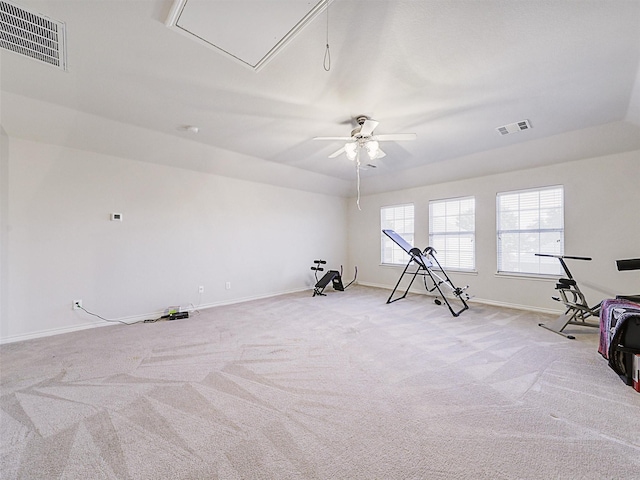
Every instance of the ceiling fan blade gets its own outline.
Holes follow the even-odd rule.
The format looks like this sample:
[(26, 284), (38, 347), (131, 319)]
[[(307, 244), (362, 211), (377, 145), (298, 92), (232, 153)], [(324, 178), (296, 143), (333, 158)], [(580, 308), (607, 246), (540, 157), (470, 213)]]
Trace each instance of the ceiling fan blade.
[(378, 149), (378, 153), (375, 158), (378, 159), (382, 158), (386, 156), (386, 153), (380, 149)]
[(370, 137), (377, 126), (380, 123), (374, 120), (367, 119), (363, 124), (360, 131), (360, 136), (365, 137)]
[(361, 165), (359, 168), (364, 171), (368, 170), (372, 170), (377, 168), (377, 165), (376, 165), (372, 163), (368, 163), (364, 165)]
[(342, 154), (344, 151), (345, 153), (345, 148), (343, 147), (341, 148), (330, 155), (329, 156), (328, 158), (335, 158)]
[(402, 141), (415, 140), (418, 136), (414, 133), (399, 133), (397, 134), (386, 134), (376, 135), (374, 139), (378, 141)]
[(313, 140), (322, 140), (341, 141), (349, 141), (353, 140), (352, 137), (339, 137), (335, 136), (337, 137), (313, 137)]

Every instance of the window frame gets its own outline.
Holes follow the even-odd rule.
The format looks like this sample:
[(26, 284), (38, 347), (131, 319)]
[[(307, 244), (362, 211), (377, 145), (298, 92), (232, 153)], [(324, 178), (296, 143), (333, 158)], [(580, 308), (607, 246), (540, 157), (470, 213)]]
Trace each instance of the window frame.
[[(435, 249), (438, 261), (442, 267), (448, 270), (463, 272), (476, 272), (476, 199), (472, 194), (467, 196), (455, 197), (443, 199), (429, 200), (429, 245)], [(462, 237), (470, 237), (471, 249), (471, 266), (461, 266), (461, 262), (462, 252), (460, 248), (460, 241)], [(460, 218), (472, 216), (472, 229), (462, 231), (458, 228), (458, 231), (448, 231), (450, 223), (450, 219), (457, 219), (458, 227), (460, 226)], [(458, 243), (457, 254), (458, 261), (456, 266), (453, 262), (448, 261), (449, 255), (446, 253), (455, 249), (446, 247), (448, 242)], [(460, 210), (463, 201), (468, 201), (472, 200), (473, 210), (472, 215), (467, 214), (463, 215)], [(436, 232), (434, 226), (436, 218), (443, 218), (445, 230)], [(444, 215), (434, 215), (435, 207), (439, 205), (444, 205), (445, 211)], [(444, 239), (445, 245), (443, 248), (436, 239)], [(455, 210), (454, 204), (458, 205), (458, 214), (453, 213)], [(451, 214), (446, 213), (449, 208), (453, 209)]]
[[(415, 237), (415, 207), (414, 203), (404, 203), (406, 204), (390, 205), (380, 207), (380, 233), (381, 237), (380, 248), (380, 264), (389, 266), (405, 265), (409, 260), (409, 256), (394, 242), (381, 231), (385, 229), (391, 229), (403, 237), (409, 243), (413, 245)], [(392, 209), (396, 210), (409, 208), (413, 211), (410, 218), (404, 215), (389, 221), (384, 218), (384, 212), (388, 211)], [(400, 228), (394, 223), (402, 221), (405, 225), (408, 220), (413, 227), (411, 232), (407, 232), (405, 228)], [(385, 256), (385, 252), (391, 252), (390, 258)]]
[[(564, 255), (564, 234), (565, 230), (564, 217), (565, 208), (564, 193), (564, 185), (544, 186), (496, 193), (496, 263), (497, 273), (502, 275), (535, 276), (549, 277), (563, 274), (560, 263), (555, 258), (534, 256), (536, 252), (557, 255)], [(510, 253), (518, 258), (506, 263), (510, 265), (516, 265), (516, 269), (509, 269), (504, 260), (509, 253), (505, 251), (504, 244), (509, 236), (518, 242), (518, 248)], [(557, 209), (561, 210), (556, 219), (547, 217), (558, 222), (560, 226), (543, 227), (543, 211), (551, 212)], [(559, 203), (541, 206), (541, 195), (547, 192), (551, 192), (559, 190)], [(517, 213), (517, 228), (507, 228), (503, 223), (505, 219), (504, 213), (509, 211)], [(530, 196), (537, 193), (537, 208), (526, 208), (522, 206), (524, 196)], [(518, 205), (517, 209), (508, 210), (502, 201), (505, 197), (518, 195), (517, 201)], [(537, 227), (522, 228), (521, 222), (527, 218), (531, 221), (537, 221)], [(526, 245), (537, 246), (537, 251), (527, 251)], [(543, 236), (553, 239), (554, 234), (556, 238), (555, 242), (549, 240), (541, 241)], [(552, 243), (556, 243), (553, 248), (544, 249), (545, 244), (547, 248)], [(535, 269), (529, 269), (525, 267), (535, 265)], [(537, 236), (537, 241), (530, 240)]]

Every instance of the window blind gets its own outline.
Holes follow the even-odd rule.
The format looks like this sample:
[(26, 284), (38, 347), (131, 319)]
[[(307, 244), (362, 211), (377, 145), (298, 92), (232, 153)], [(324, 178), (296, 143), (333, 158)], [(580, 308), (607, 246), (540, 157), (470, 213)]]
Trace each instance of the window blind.
[(475, 270), (475, 197), (470, 197), (429, 201), (429, 245), (436, 250), (439, 263), (446, 268), (469, 270)]
[(561, 266), (555, 258), (534, 256), (538, 253), (562, 255), (564, 251), (564, 198), (562, 185), (544, 188), (500, 193), (497, 196), (497, 244), (498, 272), (504, 272), (561, 275)]
[(412, 245), (414, 244), (414, 204), (407, 204), (405, 205), (381, 207), (381, 263), (386, 264), (405, 264), (409, 259), (408, 255), (390, 239), (386, 235), (382, 234), (382, 229), (391, 229), (403, 237), (406, 241)]

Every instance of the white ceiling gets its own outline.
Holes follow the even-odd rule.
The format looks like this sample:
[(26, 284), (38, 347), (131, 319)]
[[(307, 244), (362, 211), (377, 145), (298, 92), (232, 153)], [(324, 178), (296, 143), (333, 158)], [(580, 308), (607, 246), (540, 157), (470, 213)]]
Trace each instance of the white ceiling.
[[(419, 138), (413, 142), (385, 143), (386, 157), (378, 161), (378, 169), (363, 171), (363, 194), (631, 150), (640, 149), (640, 0), (534, 0), (440, 0), (334, 0), (329, 6), (330, 71), (323, 69), (327, 30), (326, 10), (313, 20), (258, 72), (165, 26), (173, 0), (12, 0), (17, 4), (67, 23), (68, 69), (67, 73), (1, 49), (2, 126), (10, 136), (23, 137), (147, 161), (341, 195), (353, 195), (354, 166), (345, 156), (327, 159), (342, 143), (312, 141), (314, 136), (348, 136), (356, 116), (365, 114), (381, 122), (375, 133), (415, 132)], [(501, 137), (495, 127), (526, 119), (532, 123), (533, 129)], [(246, 37), (252, 37), (251, 22), (237, 22), (236, 28)], [(231, 0), (249, 12), (258, 1)], [(184, 130), (186, 124), (200, 127), (197, 136)]]

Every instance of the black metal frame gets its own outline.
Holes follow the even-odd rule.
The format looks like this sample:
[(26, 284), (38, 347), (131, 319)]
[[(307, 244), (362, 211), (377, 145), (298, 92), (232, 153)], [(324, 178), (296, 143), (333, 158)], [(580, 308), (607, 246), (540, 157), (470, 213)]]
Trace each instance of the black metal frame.
[[(461, 288), (455, 286), (444, 269), (442, 268), (434, 254), (437, 253), (432, 247), (427, 247), (422, 251), (416, 247), (411, 248), (397, 233), (392, 230), (382, 230), (385, 234), (408, 254), (410, 258), (403, 271), (386, 303), (389, 304), (402, 299), (406, 297), (413, 283), (418, 275), (423, 276), (425, 288), (430, 293), (437, 290), (442, 298), (442, 302), (437, 296), (434, 302), (439, 305), (444, 301), (452, 315), (456, 317), (469, 308), (466, 301), (470, 298), (468, 294), (464, 293), (468, 286)], [(455, 297), (461, 301), (463, 307), (459, 310), (455, 311), (440, 286), (444, 285), (451, 289)], [(405, 275), (413, 275), (404, 293), (399, 298), (392, 299)], [(417, 267), (414, 272), (407, 271), (412, 263), (415, 263)], [(435, 272), (433, 261), (437, 265), (437, 269), (442, 273), (443, 278)], [(427, 284), (427, 277), (431, 279), (433, 287), (429, 288)]]

